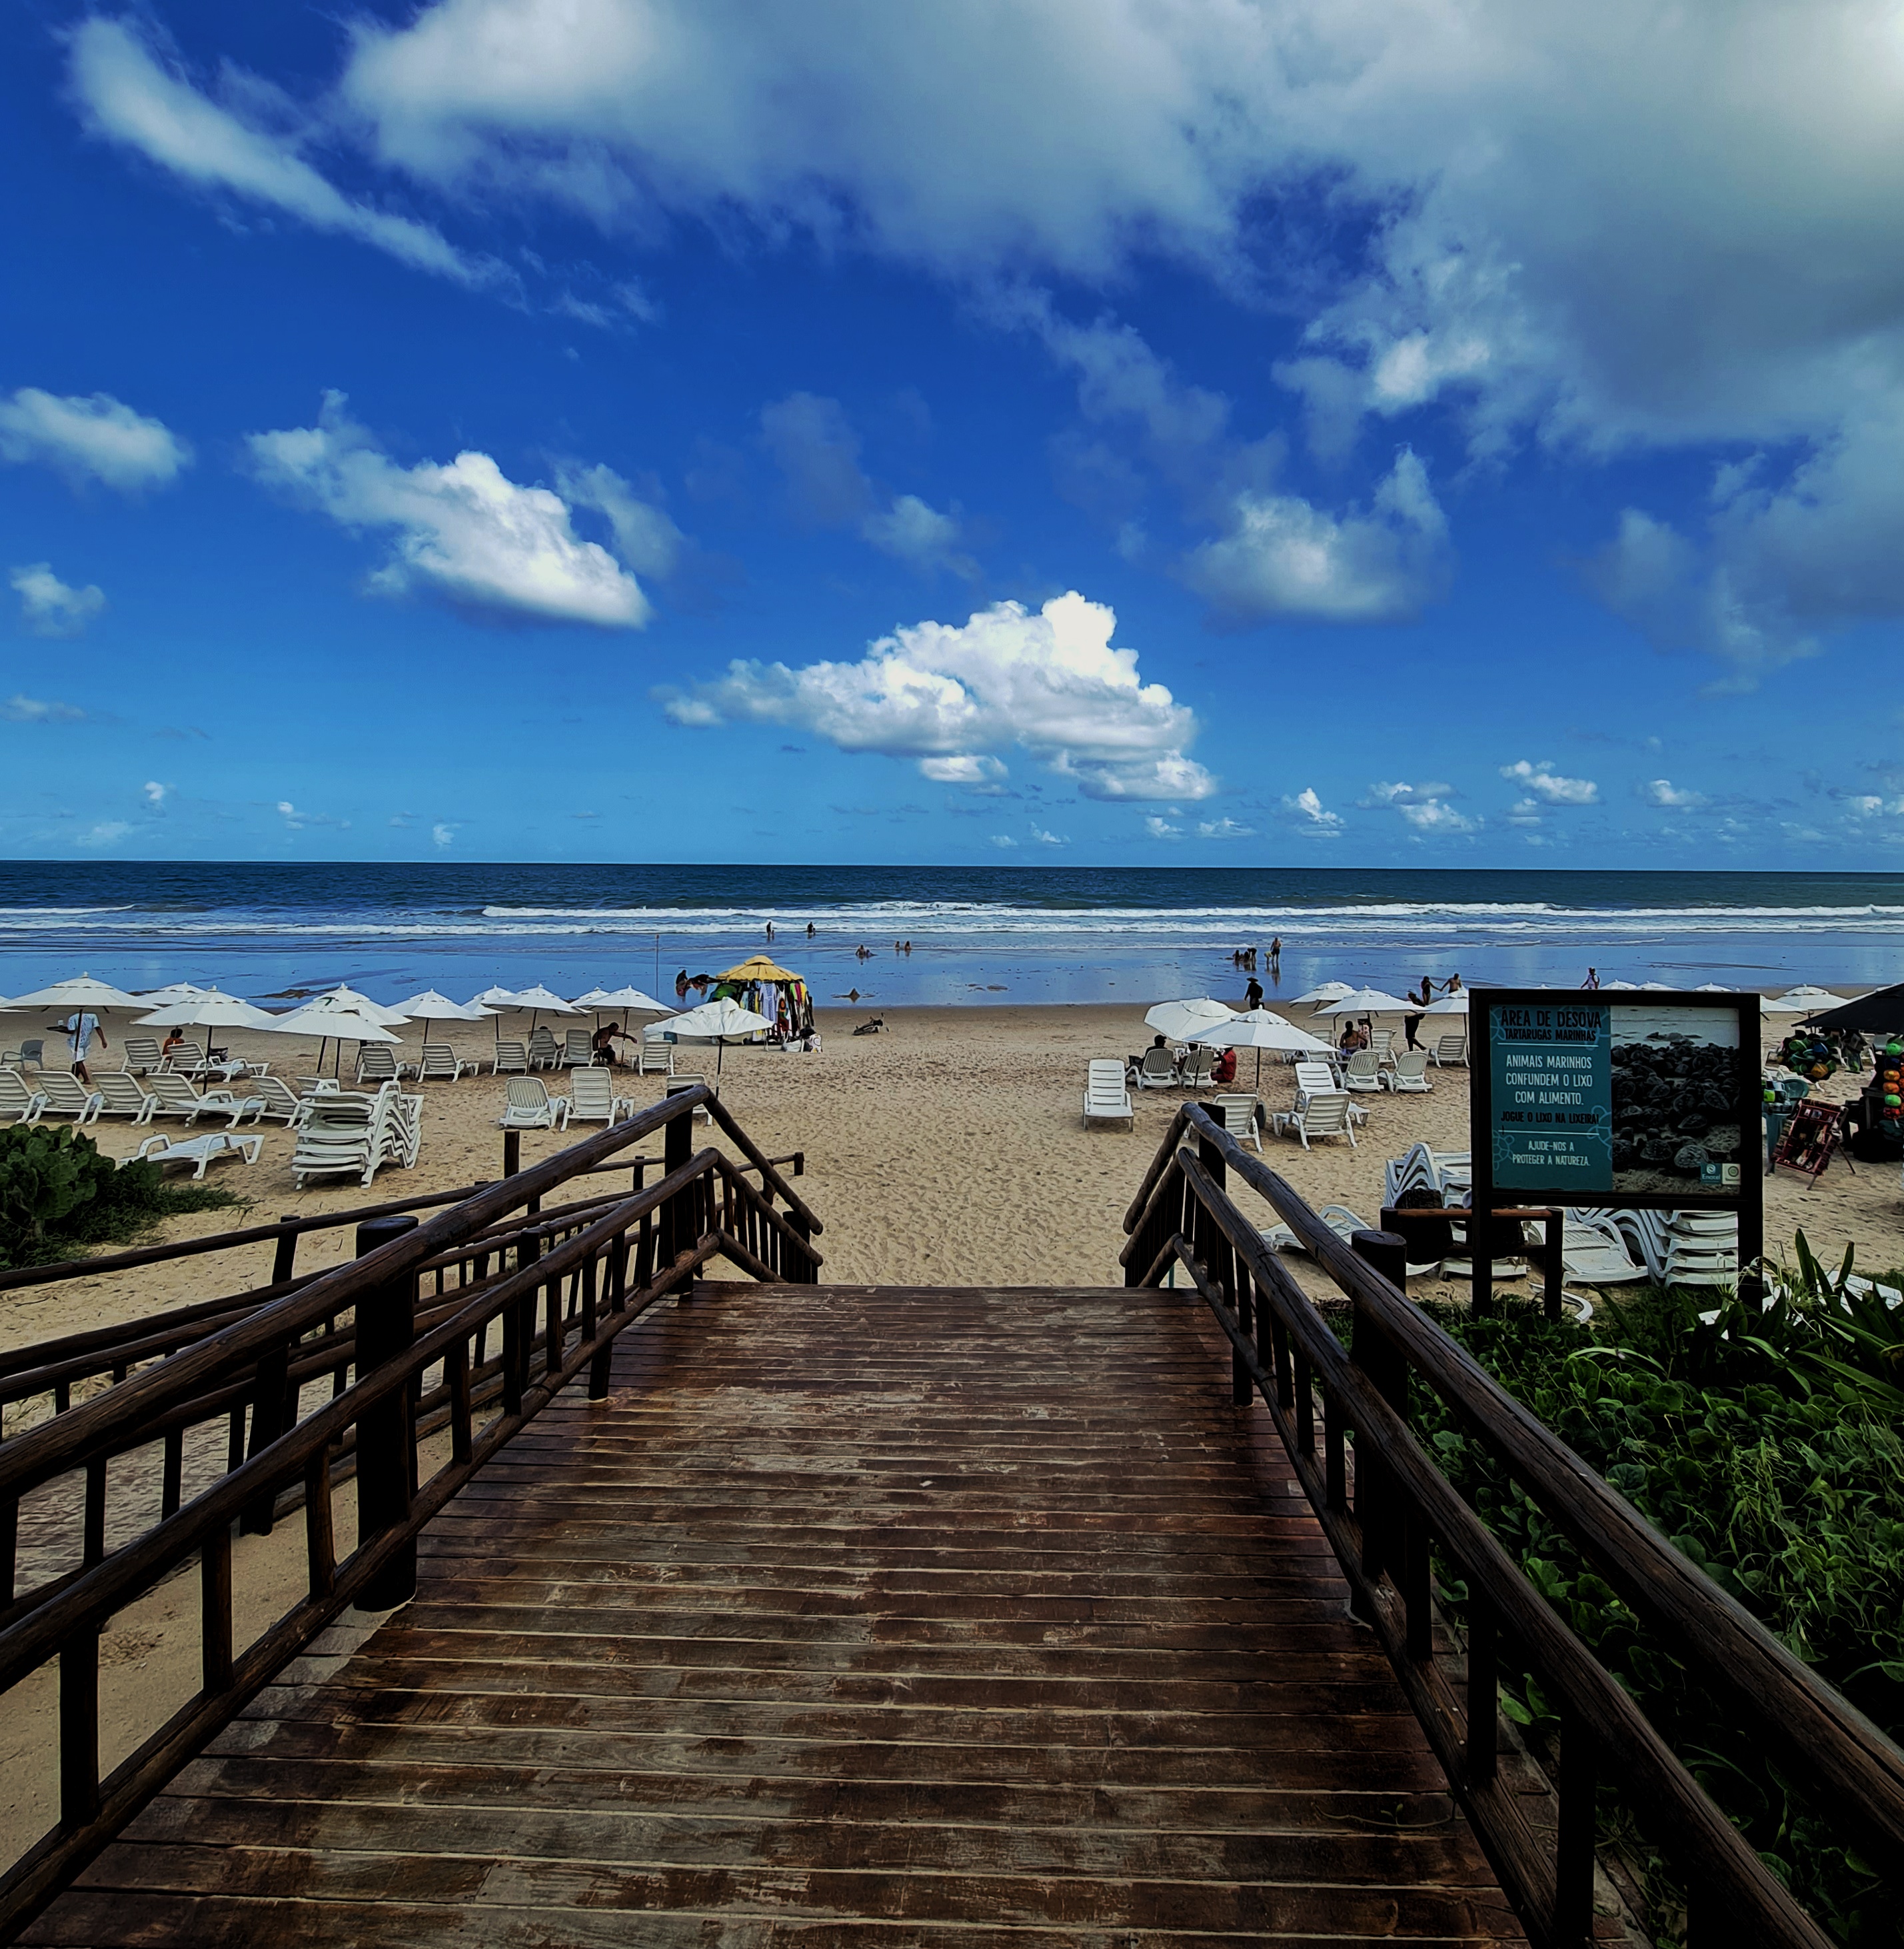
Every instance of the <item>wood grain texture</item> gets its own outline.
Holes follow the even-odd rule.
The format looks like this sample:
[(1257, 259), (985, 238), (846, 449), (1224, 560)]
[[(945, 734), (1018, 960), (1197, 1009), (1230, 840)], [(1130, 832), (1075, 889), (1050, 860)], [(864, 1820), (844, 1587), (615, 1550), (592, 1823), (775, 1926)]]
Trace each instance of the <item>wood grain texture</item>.
[(349, 1658), (300, 1660), (178, 1779), (23, 1938), (33, 1943), (226, 1945), (473, 1944), (837, 1944), (1175, 1949), (1240, 1941), (1518, 1942), (1520, 1934), (1372, 1639), (1346, 1617), (1344, 1585), (1276, 1448), (1234, 1407), (1194, 1295), (803, 1287), (710, 1288), (620, 1341), (607, 1400), (570, 1388), (424, 1532), (417, 1597)]

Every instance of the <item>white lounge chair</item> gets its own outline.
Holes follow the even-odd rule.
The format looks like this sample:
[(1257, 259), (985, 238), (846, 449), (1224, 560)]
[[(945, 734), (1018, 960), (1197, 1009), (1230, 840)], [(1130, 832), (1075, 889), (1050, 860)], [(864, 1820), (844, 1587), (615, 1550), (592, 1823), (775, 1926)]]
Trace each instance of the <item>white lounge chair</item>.
[(178, 1139), (168, 1133), (157, 1133), (143, 1140), (136, 1160), (152, 1162), (161, 1168), (191, 1164), (194, 1179), (203, 1180), (210, 1164), (220, 1157), (238, 1156), (248, 1164), (256, 1165), (263, 1145), (261, 1136), (240, 1136), (225, 1131)]
[(1260, 1155), (1262, 1147), (1256, 1114), (1257, 1099), (1254, 1094), (1220, 1094), (1213, 1098), (1207, 1107), (1222, 1118), (1226, 1133), (1240, 1144), (1246, 1141), (1255, 1145)]
[(312, 1177), (349, 1173), (368, 1187), (382, 1164), (395, 1161), (406, 1168), (415, 1165), (420, 1150), (420, 1096), (402, 1094), (394, 1083), (386, 1083), (374, 1093), (334, 1092), (310, 1098), (291, 1161), (294, 1185), (301, 1190)]
[(259, 1121), (269, 1118), (294, 1127), (301, 1124), (308, 1111), (309, 1096), (300, 1097), (282, 1078), (269, 1076), (253, 1078), (247, 1084), (247, 1093), (256, 1099), (262, 1106), (257, 1113)]
[[(1322, 1206), (1317, 1213), (1319, 1218), (1346, 1242), (1350, 1242), (1355, 1232), (1371, 1229), (1359, 1216), (1343, 1205), (1332, 1204)], [(1298, 1238), (1292, 1228), (1284, 1223), (1261, 1229), (1259, 1235), (1272, 1251), (1307, 1252), (1307, 1248)]]
[(1468, 1066), (1467, 1038), (1465, 1034), (1443, 1036), (1437, 1040), (1432, 1053), (1436, 1067)]
[(1384, 1167), (1384, 1207), (1398, 1206), (1403, 1195), (1409, 1192), (1424, 1189), (1433, 1192), (1437, 1202), (1446, 1203), (1445, 1187), (1433, 1152), (1425, 1143), (1417, 1142), (1399, 1159), (1389, 1159)]
[(668, 1077), (672, 1074), (674, 1045), (645, 1038), (639, 1045), (635, 1073), (640, 1075), (658, 1074)]
[(611, 1074), (606, 1068), (582, 1066), (570, 1070), (570, 1122), (597, 1122), (606, 1124), (617, 1122), (635, 1114), (634, 1100), (615, 1095)]
[(201, 1115), (226, 1117), (230, 1127), (236, 1127), (247, 1115), (255, 1118), (262, 1114), (262, 1099), (248, 1093), (241, 1096), (228, 1091), (200, 1093), (187, 1078), (167, 1071), (159, 1071), (146, 1078), (148, 1090), (154, 1100), (151, 1117), (180, 1116), (189, 1124)]
[(15, 1049), (0, 1052), (0, 1065), (19, 1069), (30, 1068), (38, 1070), (43, 1067), (44, 1039), (25, 1039)]
[(424, 1043), (417, 1073), (419, 1080), (457, 1081), (466, 1071), (472, 1074), (478, 1073), (480, 1064), (459, 1060), (449, 1046)]
[(125, 1073), (137, 1076), (151, 1074), (167, 1066), (157, 1039), (150, 1037), (126, 1037), (122, 1046), (122, 1070)]
[(591, 1034), (588, 1030), (570, 1027), (564, 1031), (564, 1062), (572, 1069), (591, 1066), (594, 1064), (595, 1055)]
[(98, 1091), (83, 1086), (70, 1071), (51, 1070), (42, 1072), (36, 1086), (44, 1100), (43, 1115), (73, 1117), (78, 1127), (97, 1121), (104, 1100)]
[(1126, 1085), (1124, 1064), (1116, 1058), (1091, 1060), (1089, 1064), (1083, 1099), (1083, 1119), (1087, 1126), (1093, 1121), (1128, 1121), (1134, 1131), (1134, 1110)]
[(519, 1040), (509, 1040), (497, 1041), (492, 1067), (493, 1074), (528, 1074), (529, 1062), (524, 1043)]
[(377, 1086), (402, 1080), (412, 1074), (412, 1065), (396, 1061), (389, 1045), (367, 1043), (359, 1046), (357, 1060), (357, 1079), (359, 1083)]
[(1393, 1044), (1395, 1031), (1387, 1029), (1375, 1029), (1371, 1032), (1371, 1046), (1380, 1064), (1391, 1063), (1394, 1058)]
[(1184, 1062), (1178, 1078), (1181, 1087), (1201, 1088), (1210, 1086), (1218, 1052), (1213, 1048), (1201, 1045), (1191, 1045), (1186, 1051)]
[(1564, 1214), (1561, 1251), (1566, 1279), (1595, 1285), (1639, 1282), (1649, 1276), (1645, 1264), (1635, 1261), (1618, 1226), (1606, 1214), (1570, 1210)]
[(10, 1068), (0, 1068), (0, 1117), (10, 1117), (23, 1125), (37, 1123), (46, 1108), (46, 1098), (36, 1089), (30, 1087), (19, 1070)]
[(539, 1026), (532, 1029), (528, 1042), (528, 1064), (530, 1070), (553, 1069), (561, 1066), (563, 1059), (561, 1049), (551, 1030)]
[(1134, 1079), (1139, 1089), (1175, 1087), (1178, 1081), (1175, 1057), (1168, 1048), (1154, 1046), (1144, 1051)]
[(1384, 1086), (1378, 1058), (1373, 1049), (1356, 1051), (1349, 1058), (1343, 1073), (1343, 1086), (1350, 1093), (1375, 1093)]
[(129, 1117), (135, 1126), (150, 1122), (156, 1101), (134, 1074), (124, 1071), (104, 1071), (97, 1077), (95, 1088), (101, 1101), (98, 1114)]
[(1331, 1094), (1320, 1094), (1303, 1099), (1291, 1111), (1278, 1113), (1272, 1118), (1272, 1128), (1277, 1134), (1299, 1137), (1306, 1151), (1311, 1147), (1312, 1140), (1329, 1137), (1345, 1137), (1353, 1147), (1358, 1147), (1350, 1117), (1351, 1102), (1345, 1092)]
[(1404, 1052), (1393, 1058), (1393, 1065), (1386, 1080), (1391, 1091), (1402, 1093), (1426, 1093), (1433, 1090), (1426, 1074), (1429, 1057), (1425, 1052)]
[(539, 1077), (511, 1077), (507, 1086), (507, 1100), (499, 1126), (506, 1130), (539, 1129), (565, 1129), (570, 1108), (569, 1098), (551, 1097)]
[[(683, 1071), (672, 1074), (664, 1086), (664, 1099), (707, 1083), (708, 1080), (701, 1074)], [(694, 1114), (711, 1122), (711, 1113), (705, 1105), (697, 1105)]]

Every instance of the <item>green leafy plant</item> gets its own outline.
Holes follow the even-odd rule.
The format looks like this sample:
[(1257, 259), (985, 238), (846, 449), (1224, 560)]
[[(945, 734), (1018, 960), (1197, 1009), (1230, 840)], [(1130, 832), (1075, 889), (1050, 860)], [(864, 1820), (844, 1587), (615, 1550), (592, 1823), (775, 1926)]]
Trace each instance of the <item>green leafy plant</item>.
[(0, 1129), (0, 1269), (55, 1260), (88, 1244), (131, 1240), (170, 1214), (235, 1205), (238, 1201), (219, 1186), (164, 1185), (157, 1166), (136, 1161), (121, 1165), (101, 1153), (91, 1138), (71, 1127), (38, 1125)]
[[(1847, 1292), (1850, 1260), (1834, 1273), (1821, 1267), (1800, 1239), (1775, 1303), (1763, 1311), (1724, 1298), (1710, 1292), (1649, 1292), (1601, 1307), (1592, 1331), (1519, 1308), (1484, 1320), (1455, 1311), (1437, 1316), (1489, 1371), (1694, 1562), (1894, 1738), (1904, 1733), (1904, 1440), (1899, 1433), (1898, 1322), (1878, 1297)], [(1454, 1481), (1551, 1604), (1635, 1698), (1687, 1765), (1825, 1927), (1856, 1949), (1904, 1942), (1904, 1924), (1841, 1811), (1822, 1806), (1623, 1602), (1561, 1533), (1426, 1390), (1416, 1388), (1417, 1425)], [(1610, 1792), (1602, 1796), (1603, 1827), (1651, 1870), (1654, 1926), (1669, 1938), (1679, 1906), (1669, 1876)], [(1503, 1706), (1539, 1750), (1555, 1730), (1553, 1709), (1535, 1673), (1504, 1665)], [(1444, 1593), (1458, 1613), (1465, 1592), (1444, 1579)]]

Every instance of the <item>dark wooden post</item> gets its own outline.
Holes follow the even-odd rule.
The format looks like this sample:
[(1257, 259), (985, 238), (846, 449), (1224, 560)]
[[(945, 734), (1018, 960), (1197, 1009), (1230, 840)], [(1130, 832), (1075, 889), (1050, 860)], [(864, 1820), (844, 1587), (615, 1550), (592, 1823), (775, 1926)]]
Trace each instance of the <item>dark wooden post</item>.
[[(1371, 1581), (1398, 1554), (1393, 1546), (1399, 1526), (1393, 1504), (1392, 1484), (1371, 1440), (1366, 1446), (1358, 1441), (1356, 1457), (1356, 1509), (1362, 1531), (1362, 1569)], [(1407, 1412), (1407, 1378), (1405, 1360), (1376, 1325), (1372, 1313), (1358, 1294), (1355, 1300), (1353, 1361), (1393, 1408), (1405, 1420)], [(1373, 1270), (1398, 1285), (1405, 1272), (1405, 1243), (1398, 1234), (1365, 1230), (1352, 1235), (1352, 1250)]]
[(1562, 1316), (1564, 1272), (1563, 1257), (1564, 1210), (1554, 1207), (1545, 1213), (1544, 1312), (1547, 1321), (1558, 1323)]
[(520, 1167), (520, 1133), (519, 1130), (511, 1130), (505, 1132), (502, 1174), (506, 1178), (519, 1173)]
[[(287, 1374), (290, 1348), (288, 1340), (259, 1357), (256, 1369), (247, 1459), (254, 1459), (286, 1432), (296, 1413), (290, 1402)], [(275, 1489), (262, 1489), (241, 1512), (241, 1534), (269, 1535), (274, 1523)]]
[[(671, 1264), (692, 1242), (686, 1235), (692, 1220), (694, 1186), (677, 1191), (669, 1198), (662, 1210), (660, 1254), (663, 1266)], [(692, 1155), (692, 1111), (684, 1111), (671, 1119), (665, 1127), (663, 1168), (664, 1177), (686, 1165)], [(683, 1297), (691, 1297), (691, 1289)]]
[[(280, 1236), (276, 1243), (272, 1276), (272, 1284), (281, 1282), (293, 1278), (300, 1236), (296, 1233), (289, 1233)], [(281, 1214), (281, 1222), (286, 1224), (296, 1223), (297, 1214)]]
[(1492, 1212), (1470, 1205), (1467, 1225), (1471, 1268), (1471, 1302), (1472, 1313), (1477, 1316), (1491, 1316), (1494, 1311), (1492, 1279)]
[[(357, 1488), (359, 1548), (408, 1521), (412, 1497), (413, 1427), (410, 1389), (407, 1384), (362, 1412), (357, 1423)], [(359, 1385), (387, 1364), (406, 1355), (415, 1341), (415, 1274), (400, 1274), (363, 1295), (356, 1307), (356, 1364)], [(365, 1609), (392, 1609), (415, 1595), (417, 1552), (413, 1537), (396, 1552), (365, 1588), (358, 1602)], [(356, 1229), (357, 1255), (361, 1257), (418, 1226), (414, 1215), (399, 1214), (368, 1220)]]

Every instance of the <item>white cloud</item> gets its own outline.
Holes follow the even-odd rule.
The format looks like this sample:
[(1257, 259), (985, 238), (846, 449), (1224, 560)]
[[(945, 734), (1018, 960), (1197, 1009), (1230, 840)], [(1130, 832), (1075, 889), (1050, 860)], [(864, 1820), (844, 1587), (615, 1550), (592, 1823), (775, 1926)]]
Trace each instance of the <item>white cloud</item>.
[(36, 699), (17, 692), (0, 705), (0, 718), (17, 723), (76, 723), (85, 720), (88, 714), (79, 707), (60, 701)]
[(493, 281), (499, 267), (466, 257), (427, 225), (348, 198), (300, 155), (291, 135), (259, 125), (256, 110), (269, 107), (282, 120), (289, 104), (268, 100), (273, 91), (228, 67), (225, 79), (232, 106), (221, 106), (197, 90), (174, 64), (163, 63), (132, 23), (94, 15), (73, 30), (70, 39), (72, 85), (92, 132), (132, 148), (173, 175), (201, 189), (224, 191), (291, 216), (317, 229), (353, 237), (417, 269), (471, 285)]
[(278, 801), (275, 809), (290, 831), (301, 831), (309, 827), (333, 827), (347, 830), (351, 822), (326, 814), (307, 811), (297, 807), (289, 800)]
[(762, 442), (782, 471), (790, 508), (801, 523), (818, 528), (853, 526), (870, 546), (924, 574), (947, 572), (971, 580), (977, 576), (977, 564), (960, 549), (964, 534), (960, 521), (910, 493), (887, 499), (861, 466), (859, 439), (838, 400), (802, 391), (763, 408), (759, 418)]
[(1294, 795), (1285, 796), (1281, 802), (1285, 813), (1297, 822), (1300, 828), (1315, 837), (1337, 837), (1343, 829), (1344, 822), (1340, 815), (1326, 808), (1313, 787), (1306, 787)]
[(1144, 822), (1145, 829), (1151, 838), (1160, 840), (1174, 840), (1182, 836), (1182, 828), (1157, 815), (1146, 816)]
[(36, 462), (53, 465), (76, 485), (89, 478), (125, 492), (169, 483), (193, 458), (191, 447), (157, 419), (142, 415), (107, 393), (59, 396), (29, 386), (0, 399), (0, 458), (14, 463)]
[(1446, 521), (1418, 457), (1405, 448), (1377, 490), (1370, 511), (1334, 515), (1299, 496), (1242, 490), (1231, 505), (1227, 533), (1193, 550), (1185, 564), (1185, 580), (1223, 615), (1242, 621), (1275, 617), (1306, 617), (1344, 623), (1378, 623), (1409, 619), (1444, 590), (1449, 575)]
[(1015, 848), (1019, 842), (1011, 835), (1004, 834), (994, 834), (990, 836), (990, 844), (1002, 849)]
[(1062, 836), (1033, 825), (1030, 828), (1031, 836), (1036, 843), (1049, 847), (1063, 847), (1070, 844), (1068, 837)]
[(79, 636), (107, 605), (103, 592), (95, 584), (77, 588), (64, 583), (46, 562), (14, 567), (10, 574), (11, 586), (20, 595), (22, 618), (30, 633), (42, 637), (69, 638)]
[(1225, 816), (1213, 821), (1198, 822), (1197, 830), (1199, 837), (1210, 840), (1228, 840), (1244, 838), (1254, 836), (1255, 829)]
[(1424, 781), (1412, 784), (1406, 782), (1378, 782), (1371, 785), (1367, 804), (1398, 806), (1405, 804), (1449, 798), (1455, 795), (1453, 785), (1444, 781)]
[(1660, 808), (1669, 810), (1693, 810), (1703, 807), (1708, 802), (1705, 797), (1695, 791), (1676, 788), (1668, 780), (1663, 778), (1648, 781), (1639, 788), (1640, 795), (1647, 803)]
[(1506, 824), (1521, 828), (1536, 827), (1542, 824), (1544, 815), (1542, 806), (1533, 798), (1524, 798), (1511, 805), (1503, 816)]
[(391, 558), (368, 579), (376, 593), (435, 592), (461, 605), (553, 620), (626, 628), (643, 626), (653, 613), (641, 587), (605, 548), (574, 535), (567, 504), (550, 489), (513, 483), (487, 454), (466, 450), (447, 465), (424, 462), (406, 470), (394, 463), (348, 415), (342, 395), (328, 393), (317, 426), (253, 434), (247, 443), (258, 477), (353, 530), (394, 530)]
[(1421, 801), (1399, 803), (1396, 807), (1402, 818), (1419, 832), (1433, 835), (1455, 835), (1470, 833), (1477, 829), (1477, 822), (1463, 816), (1443, 800), (1430, 799)]
[(432, 841), (439, 850), (447, 848), (453, 841), (456, 828), (453, 824), (445, 822), (437, 822), (432, 825)]
[(98, 822), (77, 836), (76, 843), (86, 847), (101, 847), (111, 844), (124, 838), (132, 832), (132, 827), (128, 822), (120, 820)]
[(800, 667), (736, 660), (724, 677), (684, 692), (662, 692), (668, 714), (678, 723), (764, 723), (810, 730), (848, 751), (874, 751), (917, 760), (926, 776), (943, 782), (974, 784), (1002, 775), (990, 754), (1016, 744), (1076, 784), (1083, 796), (1104, 800), (1201, 799), (1216, 791), (1216, 781), (1185, 752), (1197, 732), (1195, 717), (1161, 685), (1141, 682), (1135, 651), (1111, 647), (1114, 612), (1073, 592), (1032, 613), (1011, 601), (974, 614), (964, 626), (922, 621), (875, 642), (859, 663), (822, 662)]
[(143, 785), (142, 791), (149, 807), (155, 811), (163, 808), (166, 799), (172, 788), (160, 782), (148, 780)]
[(1598, 803), (1598, 789), (1596, 782), (1558, 776), (1548, 760), (1536, 764), (1524, 759), (1499, 768), (1501, 777), (1518, 783), (1532, 798), (1548, 805), (1585, 806)]
[(664, 580), (678, 567), (687, 539), (657, 501), (638, 497), (629, 482), (604, 465), (558, 471), (557, 486), (571, 505), (592, 508), (607, 517), (614, 536), (616, 552), (621, 562), (637, 576)]
[(948, 572), (970, 579), (977, 576), (977, 564), (958, 548), (963, 530), (955, 517), (940, 512), (916, 496), (905, 493), (896, 498), (887, 510), (863, 518), (859, 532), (874, 548), (924, 573)]

